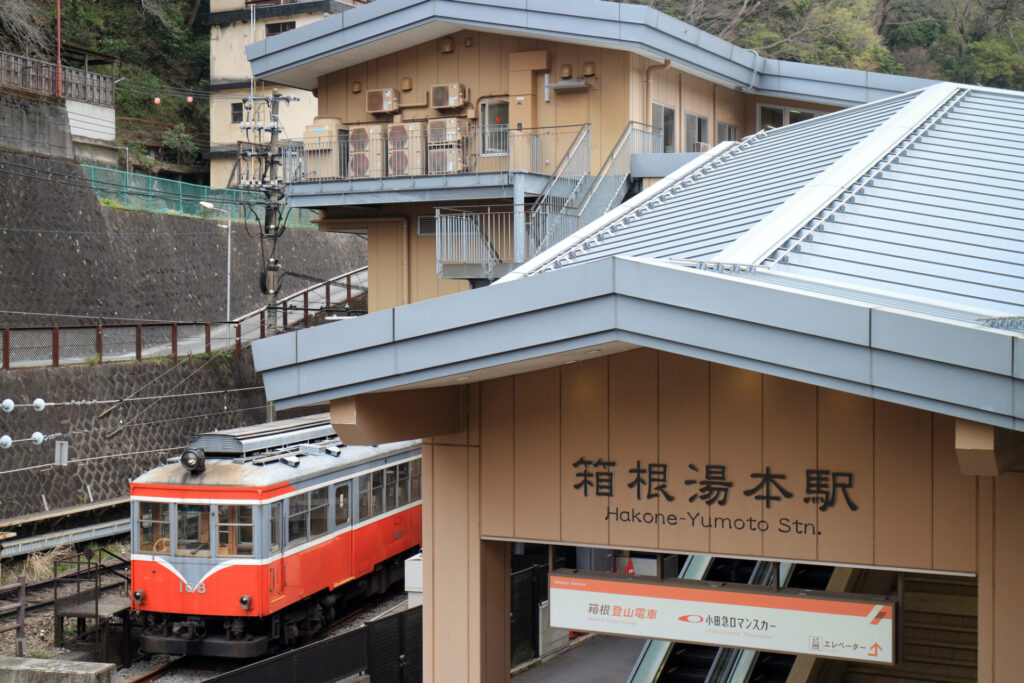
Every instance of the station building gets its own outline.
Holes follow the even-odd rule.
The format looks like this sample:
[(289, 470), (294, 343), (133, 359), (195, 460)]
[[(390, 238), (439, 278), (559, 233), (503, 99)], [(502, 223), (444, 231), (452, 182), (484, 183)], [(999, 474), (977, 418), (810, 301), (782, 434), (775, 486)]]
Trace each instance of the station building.
[[(446, 45), (508, 45), (557, 56), (545, 65), (585, 60), (588, 49), (620, 61), (630, 96), (605, 99), (585, 90), (587, 113), (614, 106), (649, 123), (655, 99), (643, 91), (673, 69), (680, 112), (697, 107), (686, 83), (708, 82), (717, 98), (738, 98), (737, 139), (714, 140), (658, 179), (629, 164), (625, 191), (594, 221), (570, 199), (563, 203), (577, 224), (566, 236), (530, 233), (553, 225), (524, 216), (521, 248), (502, 253), (477, 215), (452, 232), (491, 248), (492, 262), (447, 269), (439, 210), (436, 236), (415, 234), (420, 207), (495, 193), (524, 215), (545, 192), (526, 169), (460, 174), (303, 180), (292, 187), (292, 200), (323, 210), (321, 228), (366, 231), (371, 247), (371, 313), (365, 317), (274, 337), (254, 344), (254, 359), (278, 408), (329, 404), (335, 429), (348, 444), (424, 438), (424, 680), (506, 681), (517, 658), (516, 570), (542, 556), (550, 572), (548, 625), (652, 638), (633, 681), (687, 676), (692, 642), (711, 649), (710, 672), (733, 681), (765, 664), (759, 650), (789, 652), (782, 680), (1018, 680), (1020, 665), (1020, 498), (1024, 490), (1024, 341), (1021, 334), (1024, 282), (1023, 97), (1020, 93), (749, 59), (734, 47), (727, 57), (721, 43), (648, 8), (596, 2), (567, 3), (564, 10), (407, 1), (355, 9), (297, 32), (292, 43), (263, 43), (249, 50), (257, 74), (322, 88), (343, 73), (347, 101), (353, 67), (379, 87), (403, 75), (402, 50), (414, 50), (409, 68), (440, 69)], [(702, 612), (678, 614), (642, 601), (678, 590), (717, 590), (738, 580), (761, 602), (818, 588), (846, 600), (881, 595), (867, 620), (890, 623), (892, 641), (868, 643), (840, 631), (815, 633), (793, 647), (715, 620), (737, 604), (732, 593)], [(796, 104), (837, 110), (756, 133), (761, 87)], [(545, 110), (543, 68), (530, 77), (535, 123)], [(508, 81), (480, 79), (508, 92), (512, 136), (516, 98), (511, 72)], [(644, 579), (583, 572), (644, 567)], [(587, 193), (609, 157), (579, 182)], [(572, 603), (561, 594), (600, 588)], [(720, 658), (718, 647), (742, 648), (746, 653)], [(820, 569), (819, 586), (798, 583)]]

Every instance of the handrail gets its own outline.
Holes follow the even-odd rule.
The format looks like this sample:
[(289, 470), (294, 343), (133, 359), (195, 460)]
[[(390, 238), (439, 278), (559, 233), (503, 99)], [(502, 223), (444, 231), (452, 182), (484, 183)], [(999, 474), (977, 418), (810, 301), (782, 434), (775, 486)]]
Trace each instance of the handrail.
[(648, 133), (655, 133), (660, 130), (653, 126), (637, 122), (629, 122), (626, 126), (612, 151), (606, 159), (601, 169), (598, 173), (592, 185), (593, 190), (581, 204), (579, 212), (581, 219), (585, 214), (590, 203), (597, 194), (596, 190), (607, 176), (612, 166), (618, 159), (623, 148), (632, 136), (634, 130), (641, 130), (647, 128), (641, 132)]
[[(298, 297), (302, 297), (326, 285), (331, 285), (344, 279), (349, 280), (358, 274), (363, 273), (368, 271), (368, 267), (364, 266), (309, 286), (280, 299), (275, 302), (275, 307), (280, 307), (285, 305)], [(267, 311), (267, 306), (265, 305), (231, 321), (233, 323), (240, 323)], [(350, 289), (361, 289), (365, 291), (367, 287), (363, 285), (348, 285)]]
[(565, 170), (569, 167), (570, 163), (583, 139), (589, 138), (590, 125), (589, 122), (581, 126), (555, 171), (538, 194), (535, 206), (548, 203), (548, 199), (553, 189)]

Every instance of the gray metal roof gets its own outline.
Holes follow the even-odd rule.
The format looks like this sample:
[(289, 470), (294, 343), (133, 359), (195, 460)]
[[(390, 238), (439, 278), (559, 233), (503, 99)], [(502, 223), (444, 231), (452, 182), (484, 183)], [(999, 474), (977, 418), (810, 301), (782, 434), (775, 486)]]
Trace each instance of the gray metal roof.
[(620, 254), (642, 257), (697, 259), (712, 258), (767, 216), (787, 199), (828, 168), (909, 101), (914, 95), (902, 95), (875, 103), (758, 134), (707, 156), (701, 165), (637, 207), (554, 258), (537, 270), (548, 269)]
[(812, 287), (811, 281), (874, 291), (911, 302), (928, 302), (942, 310), (964, 309), (975, 319), (1023, 314), (1024, 304), (1024, 93), (938, 83), (924, 90), (832, 114), (751, 137), (732, 147), (721, 147), (633, 200), (624, 208), (592, 224), (505, 277), (504, 281), (614, 255), (759, 266), (758, 271), (795, 275), (788, 286)]
[(929, 85), (932, 80), (768, 59), (720, 39), (650, 7), (595, 0), (378, 0), (368, 4), (247, 46), (246, 52), (256, 79), (307, 89), (316, 88), (317, 77), (465, 29), (546, 39), (566, 43), (601, 46), (628, 51), (658, 61), (667, 59), (677, 68), (736, 89), (767, 95), (842, 106), (868, 102)]

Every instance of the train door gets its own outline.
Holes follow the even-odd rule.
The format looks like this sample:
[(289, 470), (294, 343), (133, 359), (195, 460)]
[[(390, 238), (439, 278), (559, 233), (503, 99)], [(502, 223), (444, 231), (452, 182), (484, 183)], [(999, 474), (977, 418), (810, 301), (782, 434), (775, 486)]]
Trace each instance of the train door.
[(282, 502), (278, 501), (270, 504), (269, 525), (269, 578), (268, 585), (270, 606), (272, 612), (275, 600), (284, 596), (285, 578), (285, 562), (283, 556), (283, 544), (282, 531), (283, 527), (282, 510)]
[(333, 544), (337, 581), (336, 586), (347, 581), (354, 575), (353, 566), (352, 500), (352, 481), (346, 481), (335, 485), (333, 493), (334, 521), (337, 535)]

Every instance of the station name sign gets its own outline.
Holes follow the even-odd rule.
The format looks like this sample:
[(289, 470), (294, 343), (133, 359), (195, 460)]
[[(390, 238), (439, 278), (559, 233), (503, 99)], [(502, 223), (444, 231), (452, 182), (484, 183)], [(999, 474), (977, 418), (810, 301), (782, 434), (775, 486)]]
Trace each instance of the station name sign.
[(754, 587), (731, 588), (697, 581), (652, 579), (561, 570), (550, 575), (550, 619), (552, 627), (592, 632), (816, 656), (857, 661), (892, 664), (894, 660), (895, 624), (895, 601), (887, 597), (832, 593), (820, 596), (808, 596), (806, 591), (761, 589)]

